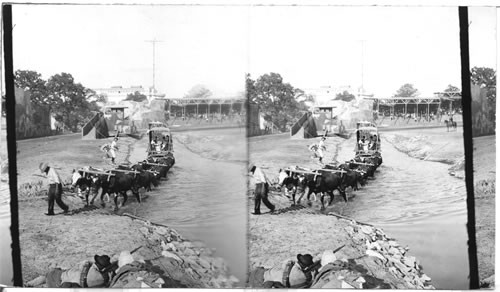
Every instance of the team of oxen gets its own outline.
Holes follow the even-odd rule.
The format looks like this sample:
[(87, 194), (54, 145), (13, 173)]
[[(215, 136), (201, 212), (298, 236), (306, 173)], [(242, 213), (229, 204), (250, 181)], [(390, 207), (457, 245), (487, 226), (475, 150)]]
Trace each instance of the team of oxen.
[(114, 196), (115, 210), (118, 210), (118, 198), (120, 194), (123, 198), (122, 207), (126, 202), (128, 197), (127, 192), (131, 191), (134, 195), (139, 203), (141, 203), (140, 189), (143, 188), (147, 191), (151, 191), (152, 186), (157, 187), (161, 179), (167, 177), (167, 173), (175, 163), (175, 159), (171, 151), (166, 154), (161, 156), (150, 156), (144, 161), (131, 165), (120, 165), (111, 170), (106, 170), (89, 167), (74, 170), (72, 180), (72, 189), (78, 189), (85, 197), (86, 205), (93, 205), (95, 198), (100, 194), (101, 205), (105, 208), (105, 195)]
[[(347, 199), (346, 188), (351, 187), (353, 191), (358, 190), (358, 185), (364, 186), (368, 178), (373, 178), (375, 171), (382, 163), (382, 158), (379, 152), (375, 152), (370, 154), (359, 154), (353, 159), (342, 164), (327, 164), (321, 169), (313, 170), (296, 166), (279, 170), (278, 187), (280, 189), (284, 187), (286, 196), (291, 198), (293, 205), (300, 202), (302, 198), (306, 193), (309, 206), (311, 203), (310, 198), (312, 194), (316, 195), (320, 195), (321, 209), (324, 210), (325, 206), (324, 198), (328, 194), (330, 198), (328, 205), (333, 204), (334, 193), (336, 189), (347, 203)], [(302, 193), (296, 203), (295, 198), (297, 193)]]

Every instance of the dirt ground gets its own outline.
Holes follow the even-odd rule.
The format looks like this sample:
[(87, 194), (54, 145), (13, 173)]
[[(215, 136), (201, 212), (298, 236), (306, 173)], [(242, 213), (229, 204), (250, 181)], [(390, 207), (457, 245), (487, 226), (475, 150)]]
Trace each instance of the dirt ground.
[[(354, 258), (364, 264), (372, 274), (398, 288), (415, 288), (400, 277), (395, 276), (389, 272), (388, 266), (373, 260), (373, 257), (366, 257), (366, 248), (348, 230), (354, 226), (352, 221), (340, 219), (333, 216), (326, 216), (319, 211), (319, 202), (315, 202), (310, 208), (303, 205), (296, 207), (291, 207), (291, 202), (282, 193), (272, 190), (269, 196), (270, 201), (277, 206), (274, 214), (270, 214), (268, 209), (262, 204), (261, 209), (262, 215), (249, 214), (249, 250), (250, 272), (257, 267), (271, 268), (286, 259), (294, 258), (299, 254), (309, 253), (319, 259), (322, 252), (326, 250), (333, 250), (345, 244), (344, 248), (337, 253), (338, 258)], [(312, 159), (307, 147), (311, 144), (319, 142), (319, 138), (311, 139), (289, 139), (287, 134), (256, 137), (249, 138), (250, 164), (254, 164), (262, 168), (271, 181), (276, 182), (280, 168), (296, 165), (309, 168), (316, 169), (322, 167), (316, 159)], [(325, 155), (324, 162), (330, 162), (337, 159), (337, 147), (344, 139), (337, 137), (329, 137), (326, 142), (327, 151)], [(249, 213), (253, 212), (253, 195), (254, 181), (250, 178), (250, 187), (248, 195)]]
[[(278, 216), (268, 214), (259, 216), (249, 215), (250, 257), (250, 269), (260, 266), (270, 267), (299, 253), (310, 253), (314, 255), (326, 249), (333, 249), (348, 241), (343, 230), (342, 222), (329, 216), (323, 216), (314, 210), (319, 208), (317, 204), (310, 208), (289, 209), (290, 201), (280, 193), (271, 191), (270, 199), (278, 208), (287, 210)], [(480, 279), (485, 286), (494, 285), (495, 235), (495, 136), (474, 138), (474, 170), (477, 241)], [(395, 132), (380, 132), (382, 136), (399, 150), (415, 158), (440, 162), (450, 164), (450, 174), (464, 180), (464, 148), (455, 145), (463, 145), (463, 132), (460, 128), (456, 131), (447, 132), (445, 127), (431, 129), (414, 129)], [(307, 146), (313, 143), (317, 143), (320, 139), (286, 139), (281, 135), (251, 137), (249, 143), (250, 163), (262, 167), (271, 180), (277, 182), (279, 168), (295, 165), (311, 168), (319, 168), (320, 164), (307, 154)], [(342, 138), (334, 137), (326, 141), (327, 149), (325, 161), (331, 161), (337, 158), (336, 146), (342, 142)], [(355, 247), (342, 249), (343, 256), (348, 256), (355, 252)], [(249, 211), (253, 212), (252, 190), (249, 190)], [(267, 208), (261, 204), (261, 211), (268, 212)], [(254, 188), (251, 180), (249, 188)]]
[[(112, 168), (108, 159), (103, 159), (103, 154), (100, 150), (101, 145), (112, 142), (112, 138), (97, 140), (81, 140), (80, 134), (19, 141), (18, 146), (19, 152), (17, 161), (19, 177), (19, 225), (23, 279), (24, 283), (45, 274), (52, 268), (58, 267), (65, 269), (83, 260), (89, 259), (98, 254), (117, 255), (123, 250), (131, 250), (142, 247), (134, 254), (145, 259), (158, 259), (158, 254), (161, 250), (160, 243), (155, 239), (155, 244), (151, 245), (151, 235), (144, 232), (145, 228), (151, 228), (151, 224), (114, 214), (112, 202), (102, 209), (98, 201), (94, 207), (84, 207), (85, 203), (73, 193), (66, 191), (63, 195), (63, 201), (70, 206), (70, 215), (46, 216), (47, 208), (46, 192), (47, 186), (46, 179), (32, 175), (41, 173), (38, 168), (40, 163), (46, 161), (57, 169), (63, 180), (69, 182), (73, 169), (89, 165), (107, 169)], [(166, 252), (170, 256), (178, 256), (182, 263), (177, 272), (165, 270), (166, 274), (177, 275), (173, 279), (184, 283), (185, 287), (230, 287), (235, 280), (225, 276), (224, 272), (227, 268), (222, 259), (210, 257), (210, 253), (196, 255), (192, 248), (178, 248), (176, 254), (172, 251)], [(137, 140), (129, 137), (123, 137), (118, 141), (117, 164), (127, 162), (130, 149)], [(138, 206), (133, 196), (129, 196), (128, 205), (120, 209), (120, 215), (124, 212), (134, 213), (133, 209)], [(188, 244), (184, 238), (177, 243), (183, 246)], [(56, 214), (62, 212), (56, 204), (55, 209)], [(201, 266), (208, 263), (208, 270)]]
[(496, 174), (495, 136), (487, 136), (483, 137), (478, 137), (473, 139), (474, 178), (476, 219), (476, 239), (480, 280), (486, 287), (493, 287), (494, 283), (495, 265), (495, 196)]
[[(100, 150), (101, 145), (112, 142), (112, 138), (99, 140), (81, 140), (80, 135), (67, 135), (18, 141), (18, 155), (17, 166), (18, 170), (19, 216), (21, 252), (23, 269), (23, 280), (26, 282), (48, 271), (48, 269), (57, 265), (64, 267), (97, 254), (113, 254), (121, 250), (131, 250), (139, 246), (142, 241), (142, 235), (135, 231), (140, 226), (135, 226), (133, 221), (124, 217), (112, 216), (111, 204), (105, 209), (82, 212), (74, 215), (59, 215), (50, 217), (43, 214), (47, 211), (46, 191), (47, 187), (47, 180), (32, 174), (40, 174), (39, 164), (46, 161), (57, 169), (63, 181), (70, 182), (73, 169), (89, 165), (102, 168), (111, 168), (103, 158), (103, 154)], [(119, 140), (119, 150), (117, 154), (117, 163), (125, 162), (129, 147), (136, 140), (126, 137)], [(63, 196), (63, 201), (73, 210), (78, 210), (84, 206), (84, 202), (72, 193), (66, 192)], [(61, 211), (56, 203), (55, 210), (56, 214)]]

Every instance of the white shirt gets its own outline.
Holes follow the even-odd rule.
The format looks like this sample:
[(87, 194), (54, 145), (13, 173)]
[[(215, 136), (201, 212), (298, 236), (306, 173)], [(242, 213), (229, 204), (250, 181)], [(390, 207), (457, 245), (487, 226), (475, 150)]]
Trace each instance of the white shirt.
[(267, 177), (263, 171), (258, 167), (256, 167), (256, 168), (253, 175), (256, 184), (261, 183), (267, 183), (268, 181)]
[(322, 151), (326, 151), (326, 147), (324, 141), (325, 140), (321, 140), (318, 145), (318, 149), (317, 151), (321, 154), (324, 152)]
[(160, 147), (161, 143), (162, 142), (152, 140), (151, 143), (151, 150), (158, 151), (159, 151), (158, 148)]
[(57, 184), (61, 183), (61, 180), (57, 172), (51, 167), (50, 166), (48, 173), (46, 175), (49, 181), (49, 184)]
[(113, 150), (117, 150), (117, 144), (115, 140), (113, 140), (111, 144), (111, 149)]

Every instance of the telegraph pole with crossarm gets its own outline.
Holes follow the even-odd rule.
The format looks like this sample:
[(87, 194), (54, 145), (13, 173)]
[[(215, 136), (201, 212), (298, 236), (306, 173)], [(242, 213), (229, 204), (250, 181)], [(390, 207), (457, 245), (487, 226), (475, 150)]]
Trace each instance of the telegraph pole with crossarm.
[(156, 40), (156, 38), (152, 40), (146, 40), (146, 42), (148, 42), (152, 43), (153, 47), (153, 86), (151, 95), (155, 94), (156, 93), (155, 82), (155, 51), (156, 43), (163, 42), (160, 40)]

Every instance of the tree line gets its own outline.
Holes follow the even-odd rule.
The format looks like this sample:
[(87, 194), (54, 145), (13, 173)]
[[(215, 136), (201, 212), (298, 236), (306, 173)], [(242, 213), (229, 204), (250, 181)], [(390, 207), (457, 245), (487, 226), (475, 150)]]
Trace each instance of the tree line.
[(294, 87), (289, 83), (284, 82), (280, 74), (276, 73), (269, 73), (261, 76), (254, 81), (248, 73), (246, 76), (246, 89), (248, 101), (258, 104), (260, 112), (266, 121), (271, 122), (281, 131), (285, 131), (303, 115), (308, 109), (304, 101), (298, 101), (298, 98), (303, 96), (307, 99), (303, 90)]
[[(98, 102), (106, 102), (106, 96), (96, 94), (96, 92), (76, 82), (70, 73), (62, 73), (53, 75), (48, 80), (44, 80), (39, 72), (28, 70), (16, 70), (15, 75), (15, 86), (31, 92), (31, 102), (33, 107), (42, 107), (48, 109), (54, 117), (56, 121), (60, 122), (73, 131), (77, 131), (79, 127), (88, 121), (99, 110)], [(293, 86), (289, 83), (285, 82), (280, 74), (271, 72), (263, 75), (255, 80), (251, 78), (250, 74), (246, 74), (246, 91), (247, 99), (251, 102), (257, 103), (266, 121), (271, 122), (281, 131), (285, 131), (308, 110), (306, 101), (314, 101), (314, 96), (306, 93), (302, 90)], [(496, 100), (496, 73), (494, 69), (483, 67), (474, 67), (471, 71), (471, 82), (487, 89), (488, 102), (491, 109), (489, 115), (494, 121)], [(212, 94), (204, 85), (196, 85), (186, 94), (185, 98), (209, 98)], [(418, 91), (412, 84), (408, 83), (400, 87), (394, 96), (399, 97), (415, 97), (419, 95)], [(136, 92), (127, 96), (126, 100), (142, 102), (148, 99), (145, 95)], [(336, 100), (351, 101), (356, 97), (347, 91), (345, 91), (336, 95)], [(458, 87), (450, 85), (443, 92), (461, 91)], [(5, 106), (1, 107), (5, 112)]]
[(51, 76), (48, 80), (44, 80), (39, 72), (28, 70), (16, 70), (14, 81), (16, 87), (30, 92), (31, 106), (36, 110), (40, 108), (49, 110), (57, 122), (63, 123), (70, 130), (75, 131), (90, 119), (99, 109), (97, 102), (102, 100), (103, 97), (98, 95), (92, 90), (75, 81), (72, 75), (68, 73), (62, 73)]
[[(309, 110), (305, 102), (308, 101), (314, 101), (314, 96), (307, 94), (302, 90), (293, 86), (289, 83), (284, 82), (282, 76), (277, 73), (269, 73), (261, 76), (255, 80), (251, 78), (250, 74), (246, 74), (246, 91), (248, 100), (259, 105), (259, 109), (266, 121), (271, 122), (281, 131), (285, 131), (304, 114), (303, 113)], [(490, 68), (480, 67), (474, 67), (471, 71), (471, 82), (487, 89), (487, 95), (490, 111), (489, 115), (491, 119), (495, 120), (496, 92), (496, 71)], [(405, 83), (394, 93), (394, 97), (416, 97), (420, 94), (417, 88), (411, 83)], [(349, 102), (356, 99), (355, 95), (346, 91), (337, 94), (334, 99)], [(445, 94), (453, 92), (460, 92), (459, 88), (453, 85), (449, 85), (444, 90)]]

